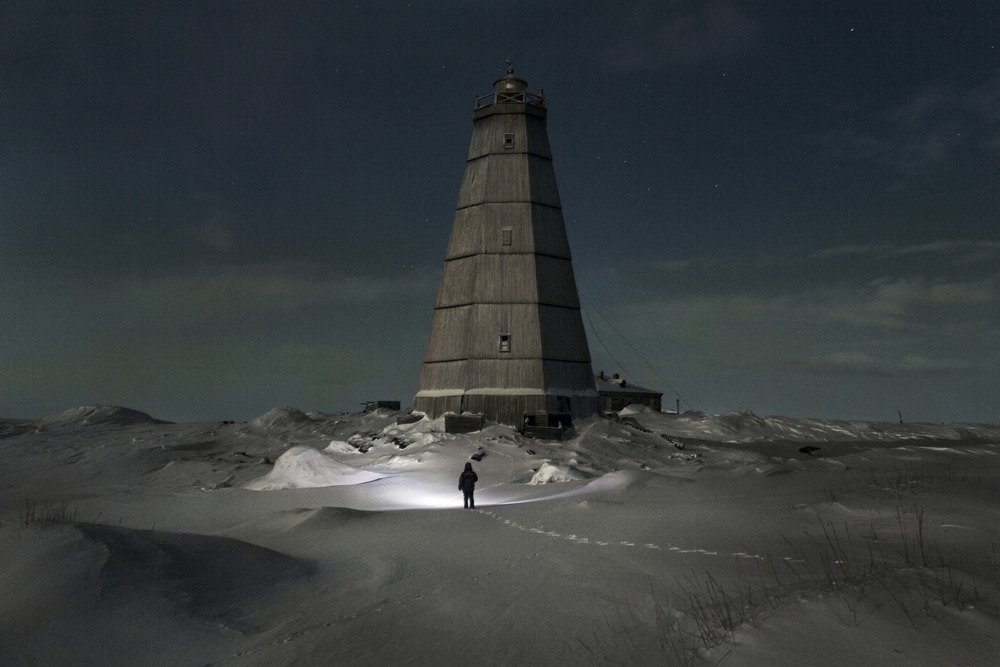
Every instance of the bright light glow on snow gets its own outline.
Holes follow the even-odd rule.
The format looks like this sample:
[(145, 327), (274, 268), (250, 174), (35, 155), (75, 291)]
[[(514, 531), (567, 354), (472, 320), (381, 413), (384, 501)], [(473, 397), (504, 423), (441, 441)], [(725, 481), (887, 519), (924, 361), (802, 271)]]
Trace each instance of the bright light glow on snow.
[(428, 509), (461, 508), (463, 503), (462, 493), (456, 490), (451, 490), (443, 484), (436, 486), (421, 482), (410, 476), (401, 475), (396, 477), (386, 478), (368, 487), (372, 494), (384, 503), (384, 507), (399, 509)]

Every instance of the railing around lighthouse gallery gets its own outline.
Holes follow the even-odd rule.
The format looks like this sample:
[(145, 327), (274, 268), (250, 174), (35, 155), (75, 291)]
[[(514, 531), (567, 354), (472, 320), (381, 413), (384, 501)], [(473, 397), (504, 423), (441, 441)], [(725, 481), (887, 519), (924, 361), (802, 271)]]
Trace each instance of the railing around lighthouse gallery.
[(524, 91), (501, 92), (495, 91), (485, 95), (477, 97), (475, 109), (479, 109), (493, 104), (506, 103), (523, 103), (539, 107), (544, 109), (544, 95), (541, 90), (536, 94)]

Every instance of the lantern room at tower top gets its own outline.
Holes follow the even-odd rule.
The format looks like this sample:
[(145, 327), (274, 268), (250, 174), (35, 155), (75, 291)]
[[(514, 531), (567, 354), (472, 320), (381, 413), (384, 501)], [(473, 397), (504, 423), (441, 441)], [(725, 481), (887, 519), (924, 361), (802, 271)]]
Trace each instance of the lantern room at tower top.
[(414, 409), (434, 418), (445, 413), (479, 412), (491, 420), (519, 427), (544, 415), (558, 415), (561, 421), (596, 413), (600, 406), (595, 385), (545, 125), (547, 114), (542, 94), (527, 93), (527, 84), (510, 71), (494, 83), (493, 93), (477, 98), (473, 114), (473, 131), (446, 254)]
[(492, 93), (478, 97), (476, 101), (476, 110), (490, 107), (495, 104), (527, 104), (540, 108), (544, 108), (544, 97), (541, 89), (538, 94), (527, 93), (527, 83), (514, 75), (512, 68), (508, 68), (507, 75), (498, 80), (494, 84), (494, 89)]

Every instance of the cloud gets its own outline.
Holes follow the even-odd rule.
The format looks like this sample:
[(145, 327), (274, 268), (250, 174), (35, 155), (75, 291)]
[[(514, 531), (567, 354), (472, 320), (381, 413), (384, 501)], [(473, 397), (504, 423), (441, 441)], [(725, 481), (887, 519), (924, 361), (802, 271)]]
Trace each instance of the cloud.
[(760, 23), (745, 12), (739, 4), (722, 0), (706, 2), (668, 2), (638, 5), (618, 24), (613, 46), (604, 58), (618, 69), (631, 70), (649, 70), (674, 65), (689, 65), (728, 58), (745, 53), (753, 44), (760, 29)]
[[(993, 341), (1000, 332), (1000, 247), (992, 241), (942, 241), (915, 245), (871, 244), (846, 245), (804, 252), (771, 248), (765, 256), (731, 259), (718, 255), (681, 262), (659, 261), (645, 266), (644, 283), (669, 285), (671, 291), (651, 290), (648, 295), (604, 297), (600, 305), (627, 337), (638, 341), (643, 350), (663, 350), (675, 369), (690, 365), (692, 377), (730, 373), (734, 368), (753, 373), (773, 371), (890, 377), (940, 374), (989, 368), (999, 362)], [(612, 331), (601, 333), (612, 357), (625, 358), (628, 353), (617, 344)], [(609, 283), (626, 284), (626, 279), (610, 277)], [(618, 298), (608, 306), (606, 298)]]
[(231, 204), (218, 194), (203, 193), (193, 198), (197, 205), (206, 211), (202, 220), (188, 229), (188, 234), (197, 244), (212, 251), (226, 255), (232, 254), (236, 249), (236, 243), (231, 212)]
[(260, 317), (270, 314), (290, 313), (306, 308), (329, 308), (398, 302), (418, 296), (432, 303), (436, 277), (428, 270), (419, 268), (402, 270), (397, 276), (338, 275), (329, 273), (329, 267), (303, 262), (279, 262), (248, 265), (202, 266), (191, 272), (122, 280), (118, 284), (96, 286), (100, 293), (91, 298), (105, 300), (113, 311), (176, 324), (215, 321), (236, 317)]
[(892, 112), (891, 117), (904, 126), (918, 132), (937, 127), (946, 127), (955, 131), (956, 135), (965, 137), (974, 145), (981, 148), (995, 149), (1000, 139), (1000, 69), (978, 84), (965, 89), (951, 82), (934, 82)]
[(959, 305), (976, 305), (988, 303), (996, 298), (995, 281), (988, 281), (977, 283), (949, 283), (929, 284), (922, 280), (900, 280), (878, 285), (875, 290), (876, 298), (896, 303), (905, 308), (945, 307)]
[(896, 359), (878, 357), (862, 352), (831, 352), (825, 355), (810, 357), (803, 360), (786, 360), (781, 363), (782, 369), (817, 374), (838, 374), (893, 377), (903, 375), (942, 374), (969, 370), (974, 367), (968, 361), (946, 358), (930, 358), (919, 355), (911, 355)]
[(872, 163), (889, 168), (901, 175), (918, 175), (946, 162), (961, 151), (996, 152), (1000, 145), (1000, 72), (995, 72), (979, 84), (965, 87), (950, 81), (930, 81), (906, 99), (882, 112), (865, 115), (871, 123), (868, 127), (849, 127), (828, 133), (818, 140), (835, 158)]
[(950, 256), (957, 262), (976, 262), (988, 259), (994, 260), (1000, 258), (1000, 243), (987, 240), (943, 240), (927, 243), (902, 246), (886, 243), (873, 243), (837, 246), (818, 250), (813, 253), (814, 258), (822, 259), (843, 256), (868, 256), (874, 259), (887, 259), (900, 257), (925, 255)]
[[(716, 294), (729, 295), (753, 292), (757, 297), (802, 295), (804, 301), (821, 302), (897, 301), (908, 306), (949, 306), (985, 304), (1000, 296), (1000, 243), (992, 240), (942, 240), (920, 244), (900, 245), (885, 243), (850, 244), (810, 250), (774, 247), (753, 255), (708, 255), (700, 257), (654, 259), (628, 271), (639, 271), (648, 285), (665, 281), (678, 292), (703, 295)], [(604, 282), (614, 282), (614, 276), (605, 276)]]
[(221, 414), (253, 415), (274, 405), (289, 404), (330, 408), (355, 408), (358, 395), (366, 398), (375, 382), (402, 397), (416, 380), (433, 306), (436, 274), (428, 269), (406, 267), (386, 276), (351, 276), (337, 273), (335, 267), (301, 262), (272, 262), (244, 265), (204, 266), (181, 272), (40, 284), (30, 300), (0, 299), (8, 318), (7, 334), (0, 342), (0, 376), (19, 392), (0, 407), (18, 414), (38, 415), (77, 403), (98, 402), (138, 405), (175, 419)]
[(668, 259), (662, 260), (654, 260), (648, 263), (649, 268), (669, 274), (681, 274), (691, 270), (694, 264), (694, 260), (688, 259), (682, 260)]
[(693, 62), (730, 56), (743, 51), (751, 44), (759, 28), (758, 22), (747, 16), (741, 8), (729, 2), (709, 2), (701, 4), (691, 13), (675, 17), (664, 25), (660, 32), (659, 41), (664, 53), (679, 61)]
[(935, 329), (942, 330), (963, 324), (988, 322), (993, 319), (989, 314), (989, 305), (998, 299), (997, 278), (975, 282), (951, 282), (931, 283), (924, 279), (881, 279), (859, 288), (836, 288), (803, 294), (800, 302), (813, 304), (804, 308), (812, 311), (820, 321), (901, 332)]
[(959, 149), (964, 143), (961, 133), (955, 125), (944, 123), (938, 126), (921, 130), (890, 122), (877, 132), (848, 128), (827, 135), (821, 142), (832, 152), (835, 159), (862, 162), (869, 162), (904, 175), (914, 175), (924, 172), (932, 166), (942, 162)]

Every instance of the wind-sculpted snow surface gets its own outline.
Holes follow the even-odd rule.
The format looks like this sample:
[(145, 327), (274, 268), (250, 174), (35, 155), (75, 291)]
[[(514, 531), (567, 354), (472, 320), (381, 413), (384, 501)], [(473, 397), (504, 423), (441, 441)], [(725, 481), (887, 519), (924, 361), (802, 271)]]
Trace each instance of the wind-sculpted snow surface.
[(44, 429), (62, 428), (67, 429), (78, 427), (102, 425), (107, 424), (121, 426), (166, 423), (143, 412), (118, 406), (96, 405), (90, 405), (71, 409), (45, 418), (40, 421), (39, 428)]
[(874, 442), (887, 443), (917, 440), (971, 441), (999, 439), (1000, 425), (967, 425), (827, 420), (781, 417), (761, 417), (746, 409), (737, 410), (723, 415), (712, 415), (696, 412), (678, 414), (653, 412), (648, 407), (635, 405), (622, 410), (621, 416), (652, 430), (676, 437), (731, 443), (783, 441), (794, 442)]
[(280, 456), (269, 473), (246, 484), (245, 488), (260, 491), (268, 491), (293, 488), (304, 488), (361, 484), (382, 478), (382, 475), (360, 469), (338, 462), (326, 454), (313, 448), (305, 446), (294, 446)]
[(315, 573), (315, 564), (233, 538), (133, 529), (82, 522), (77, 527), (86, 538), (102, 546), (107, 554), (100, 572), (102, 596), (109, 598), (142, 594), (165, 596), (183, 612), (238, 630), (247, 630), (243, 603), (287, 581), (306, 578)]
[(539, 468), (532, 477), (528, 484), (534, 485), (576, 481), (587, 477), (588, 476), (570, 466), (557, 465), (545, 462)]
[(304, 413), (295, 408), (285, 407), (280, 407), (273, 409), (249, 422), (250, 426), (257, 429), (269, 429), (295, 427), (301, 427), (305, 425), (311, 425), (314, 420)]
[[(89, 406), (33, 422), (4, 422), (0, 451), (0, 664), (160, 665), (469, 664), (468, 645), (482, 664), (626, 664), (780, 666), (993, 664), (1000, 646), (1000, 428), (992, 425), (881, 424), (757, 416), (745, 410), (721, 415), (655, 413), (638, 407), (577, 422), (561, 442), (535, 441), (498, 424), (470, 434), (447, 434), (442, 419), (397, 424), (398, 413), (320, 414), (283, 407), (244, 423), (169, 424), (122, 408)], [(476, 511), (463, 510), (456, 479), (468, 461), (477, 472)]]

